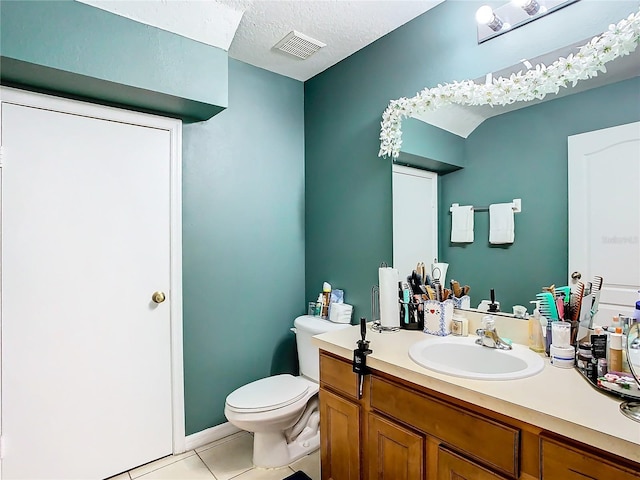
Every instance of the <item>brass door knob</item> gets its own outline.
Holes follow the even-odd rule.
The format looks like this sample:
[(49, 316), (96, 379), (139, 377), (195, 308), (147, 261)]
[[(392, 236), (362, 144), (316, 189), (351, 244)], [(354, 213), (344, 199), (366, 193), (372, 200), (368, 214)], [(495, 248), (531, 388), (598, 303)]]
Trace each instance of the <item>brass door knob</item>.
[(152, 301), (158, 304), (164, 302), (166, 298), (164, 292), (158, 291), (157, 291), (152, 294)]
[(577, 271), (575, 271), (571, 274), (571, 278), (575, 280), (577, 280), (581, 279), (581, 273)]

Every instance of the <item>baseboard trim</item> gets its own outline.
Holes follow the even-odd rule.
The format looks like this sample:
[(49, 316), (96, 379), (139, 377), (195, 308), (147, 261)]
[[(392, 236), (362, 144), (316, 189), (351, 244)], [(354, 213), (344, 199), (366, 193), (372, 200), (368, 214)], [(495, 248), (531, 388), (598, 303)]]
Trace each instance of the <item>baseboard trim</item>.
[(215, 426), (193, 434), (186, 436), (185, 441), (185, 450), (189, 451), (233, 434), (242, 430), (228, 422), (222, 424)]

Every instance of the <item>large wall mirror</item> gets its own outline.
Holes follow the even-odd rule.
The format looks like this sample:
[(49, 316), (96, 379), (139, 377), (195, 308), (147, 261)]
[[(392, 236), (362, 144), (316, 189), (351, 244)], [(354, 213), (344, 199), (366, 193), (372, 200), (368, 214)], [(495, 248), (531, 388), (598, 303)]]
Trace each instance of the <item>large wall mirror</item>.
[[(619, 166), (602, 164), (589, 172), (591, 193), (585, 198), (595, 203), (588, 208), (601, 227), (600, 231), (570, 230), (569, 209), (569, 139), (586, 133), (640, 122), (640, 49), (636, 49), (640, 12), (626, 22), (599, 37), (612, 48), (586, 40), (495, 73), (492, 77), (440, 86), (440, 93), (455, 101), (442, 101), (427, 108), (413, 108), (417, 99), (400, 99), (391, 103), (384, 117), (388, 128), (381, 133), (381, 155), (394, 157), (397, 153), (394, 139), (401, 137), (401, 119), (410, 116), (458, 136), (464, 144), (464, 165), (462, 169), (441, 176), (439, 180), (439, 260), (449, 263), (448, 281), (452, 278), (471, 286), (472, 307), (477, 306), (494, 288), (503, 312), (510, 313), (514, 305), (525, 305), (531, 311), (530, 302), (544, 285), (568, 285), (572, 271), (579, 271), (583, 282), (591, 281), (593, 275), (601, 275), (612, 288), (611, 311), (628, 312), (640, 288), (640, 220), (637, 213), (640, 209), (640, 169), (633, 167), (640, 164), (640, 137), (628, 150), (632, 156)], [(475, 241), (468, 244), (451, 244), (449, 207), (454, 203), (483, 206), (510, 201), (515, 198), (522, 198), (522, 212), (515, 216), (515, 241), (512, 245), (494, 246), (488, 243), (488, 212), (475, 213)], [(541, 65), (558, 65), (574, 75), (565, 77), (565, 86), (544, 85), (544, 80), (531, 84), (528, 101), (513, 101), (503, 106), (497, 98), (494, 105), (474, 105), (472, 84), (481, 85), (487, 81), (496, 84), (525, 75), (530, 71), (544, 71)], [(613, 281), (614, 268), (606, 262), (570, 266), (569, 242), (572, 236), (587, 236), (585, 248), (615, 256), (618, 265), (624, 265), (624, 273)], [(622, 169), (625, 173), (617, 193), (611, 197), (600, 187), (599, 179), (613, 181), (608, 173)], [(591, 65), (599, 66), (594, 77), (584, 71)], [(627, 290), (621, 298), (613, 299), (621, 287)], [(524, 96), (513, 92), (511, 100)], [(426, 97), (436, 89), (425, 89)], [(601, 315), (605, 324), (609, 311)], [(623, 35), (626, 27), (631, 33)], [(640, 132), (640, 123), (634, 129)]]

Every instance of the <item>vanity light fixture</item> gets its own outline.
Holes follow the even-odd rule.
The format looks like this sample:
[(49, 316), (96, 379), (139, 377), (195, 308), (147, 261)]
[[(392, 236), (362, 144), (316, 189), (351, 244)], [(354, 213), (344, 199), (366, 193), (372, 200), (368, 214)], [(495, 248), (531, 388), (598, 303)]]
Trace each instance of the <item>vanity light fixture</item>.
[(539, 18), (580, 0), (512, 0), (507, 3), (499, 7), (495, 8), (485, 5), (479, 8), (476, 13), (476, 18), (478, 33), (478, 43), (481, 43)]

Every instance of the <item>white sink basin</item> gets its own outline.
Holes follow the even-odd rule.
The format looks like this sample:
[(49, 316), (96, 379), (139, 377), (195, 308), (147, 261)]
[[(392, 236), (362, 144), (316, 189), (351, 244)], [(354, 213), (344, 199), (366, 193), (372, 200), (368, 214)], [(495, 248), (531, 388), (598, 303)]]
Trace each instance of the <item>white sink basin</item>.
[(429, 338), (414, 344), (409, 348), (409, 357), (419, 365), (437, 372), (460, 377), (483, 380), (512, 380), (532, 376), (540, 372), (544, 366), (544, 358), (522, 345), (514, 344), (512, 350), (493, 349), (475, 344), (476, 336), (464, 337), (455, 337), (450, 336), (442, 338)]

